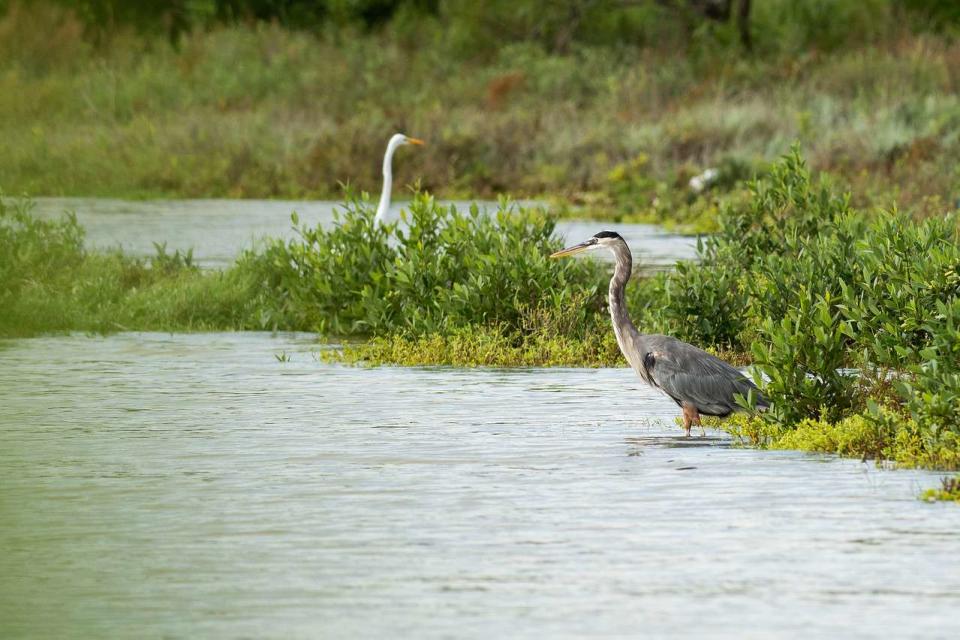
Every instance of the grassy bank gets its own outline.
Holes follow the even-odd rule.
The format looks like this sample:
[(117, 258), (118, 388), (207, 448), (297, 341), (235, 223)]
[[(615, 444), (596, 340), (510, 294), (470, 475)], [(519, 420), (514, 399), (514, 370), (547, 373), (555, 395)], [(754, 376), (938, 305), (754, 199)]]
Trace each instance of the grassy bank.
[(255, 290), (252, 281), (238, 269), (215, 273), (203, 273), (193, 264), (189, 254), (159, 252), (151, 260), (140, 260), (118, 253), (88, 252), (83, 245), (83, 230), (71, 215), (60, 221), (45, 221), (34, 218), (26, 201), (0, 201), (0, 315), (0, 336), (26, 336), (49, 332), (70, 331), (110, 332), (124, 330), (196, 330), (230, 328), (253, 328)]
[[(627, 15), (630, 38), (603, 22), (563, 47), (526, 35), (492, 45), (483, 20), (466, 16), (452, 27), (429, 20), (396, 20), (377, 30), (295, 31), (271, 23), (215, 24), (183, 33), (177, 42), (120, 26), (94, 41), (76, 15), (51, 5), (12, 3), (0, 21), (0, 130), (6, 149), (0, 156), (0, 184), (10, 194), (139, 197), (340, 197), (340, 181), (376, 194), (384, 142), (395, 129), (428, 139), (427, 148), (401, 152), (395, 162), (399, 185), (420, 180), (425, 189), (440, 196), (549, 196), (575, 214), (667, 222), (682, 227), (711, 228), (723, 203), (744, 200), (743, 182), (800, 140), (813, 168), (852, 188), (858, 207), (897, 201), (902, 209), (922, 215), (941, 210), (960, 195), (960, 44), (942, 32), (918, 28), (890, 2), (836, 3), (829, 16), (798, 10), (793, 2), (770, 2), (755, 11), (755, 52), (747, 55), (721, 26), (686, 31), (656, 9)], [(689, 189), (688, 180), (711, 166), (720, 170), (711, 188), (698, 196)], [(503, 20), (522, 20), (500, 6)]]

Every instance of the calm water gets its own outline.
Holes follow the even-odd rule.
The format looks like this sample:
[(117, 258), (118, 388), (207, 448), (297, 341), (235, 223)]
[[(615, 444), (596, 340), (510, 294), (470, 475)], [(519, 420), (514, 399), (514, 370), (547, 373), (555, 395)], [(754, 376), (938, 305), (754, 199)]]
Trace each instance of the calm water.
[[(87, 232), (87, 246), (102, 248), (120, 247), (128, 253), (142, 257), (155, 255), (154, 242), (166, 242), (168, 251), (192, 249), (199, 265), (220, 268), (231, 263), (241, 249), (253, 246), (257, 240), (266, 237), (293, 237), (290, 214), (296, 210), (302, 222), (312, 225), (331, 223), (334, 209), (338, 203), (318, 201), (198, 200), (168, 200), (136, 201), (84, 198), (38, 198), (35, 212), (44, 217), (58, 217), (65, 211), (74, 211)], [(654, 225), (618, 224), (593, 221), (562, 221), (558, 226), (560, 233), (572, 241), (579, 241), (607, 228), (614, 228), (622, 234), (633, 249), (636, 261), (646, 266), (659, 267), (670, 265), (678, 259), (693, 258), (695, 251), (695, 239), (665, 232)], [(394, 203), (390, 219), (398, 217), (403, 203)], [(480, 202), (481, 207), (497, 208), (495, 202)], [(456, 202), (457, 208), (466, 209), (470, 203)]]
[(919, 491), (938, 482), (936, 473), (877, 471), (872, 465), (788, 452), (761, 452), (734, 448), (719, 434), (685, 440), (673, 422), (675, 407), (623, 370), (489, 370), (346, 368), (317, 362), (309, 337), (247, 333), (190, 335), (123, 334), (101, 339), (79, 336), (0, 341), (0, 636), (7, 638), (121, 637), (140, 638), (315, 638), (798, 637), (960, 638), (960, 507), (917, 501)]

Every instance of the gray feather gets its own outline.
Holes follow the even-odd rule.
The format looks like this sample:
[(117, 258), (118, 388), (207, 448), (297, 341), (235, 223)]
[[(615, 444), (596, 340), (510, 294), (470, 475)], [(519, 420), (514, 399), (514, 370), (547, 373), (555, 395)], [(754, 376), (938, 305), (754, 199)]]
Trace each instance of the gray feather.
[(688, 403), (694, 405), (702, 415), (726, 416), (740, 408), (736, 401), (737, 394), (747, 397), (751, 391), (759, 406), (767, 406), (766, 402), (753, 382), (733, 366), (694, 346), (669, 336), (659, 335), (642, 335), (643, 343), (650, 350), (644, 355), (643, 363), (651, 383), (662, 390), (679, 404)]

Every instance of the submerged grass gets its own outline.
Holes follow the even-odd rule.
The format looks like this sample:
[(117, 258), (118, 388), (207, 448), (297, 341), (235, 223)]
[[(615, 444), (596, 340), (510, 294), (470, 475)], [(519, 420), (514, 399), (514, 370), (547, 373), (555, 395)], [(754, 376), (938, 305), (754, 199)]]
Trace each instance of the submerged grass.
[(347, 343), (339, 350), (323, 351), (321, 356), (330, 361), (371, 366), (390, 364), (406, 366), (446, 365), (460, 367), (503, 367), (526, 366), (604, 367), (623, 366), (624, 362), (614, 338), (609, 332), (595, 333), (581, 337), (569, 337), (561, 335), (529, 334), (515, 334), (504, 328), (483, 326), (456, 330), (450, 335), (439, 334), (411, 337), (396, 335), (377, 337), (362, 343)]
[(737, 414), (723, 421), (713, 421), (710, 425), (732, 435), (736, 441), (744, 445), (777, 450), (796, 450), (892, 463), (905, 468), (960, 469), (960, 440), (953, 434), (945, 434), (943, 438), (933, 439), (913, 420), (893, 411), (887, 411), (880, 415), (856, 414), (833, 422), (822, 420), (806, 419), (794, 425), (777, 425), (758, 416)]
[[(515, 332), (503, 327), (475, 326), (457, 330), (450, 334), (432, 334), (417, 336), (398, 334), (374, 337), (366, 341), (345, 343), (340, 349), (324, 351), (321, 355), (327, 361), (366, 366), (395, 365), (409, 366), (508, 367), (527, 366), (546, 367), (550, 366), (595, 368), (627, 366), (613, 335), (604, 321), (601, 326), (583, 333), (570, 336), (547, 331), (530, 333)], [(741, 367), (749, 364), (749, 353), (720, 350), (708, 347), (707, 351)]]
[(927, 501), (947, 501), (960, 502), (960, 476), (951, 478), (947, 477), (942, 478), (942, 485), (940, 489), (927, 489), (920, 497)]

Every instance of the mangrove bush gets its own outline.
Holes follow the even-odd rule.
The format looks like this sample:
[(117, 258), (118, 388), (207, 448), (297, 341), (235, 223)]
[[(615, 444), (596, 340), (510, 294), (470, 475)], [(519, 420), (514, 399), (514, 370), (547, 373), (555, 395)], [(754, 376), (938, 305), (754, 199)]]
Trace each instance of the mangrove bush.
[(771, 409), (759, 419), (773, 430), (755, 428), (754, 434), (782, 433), (808, 423), (861, 425), (854, 416), (869, 422), (884, 443), (867, 451), (895, 458), (896, 443), (908, 440), (917, 444), (912, 453), (949, 467), (960, 463), (957, 446), (960, 435), (960, 353), (957, 328), (960, 321), (960, 235), (955, 214), (917, 222), (895, 211), (875, 213), (871, 218), (851, 208), (847, 195), (837, 194), (827, 181), (813, 181), (797, 150), (773, 167), (769, 176), (752, 184), (748, 205), (728, 208), (720, 216), (720, 232), (707, 240), (701, 249), (701, 263), (664, 276), (648, 285), (658, 296), (662, 291), (673, 298), (655, 325), (695, 341), (723, 345), (750, 352), (765, 392), (773, 400)]

